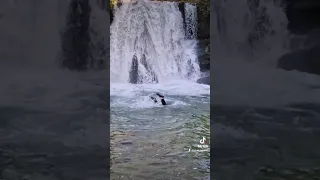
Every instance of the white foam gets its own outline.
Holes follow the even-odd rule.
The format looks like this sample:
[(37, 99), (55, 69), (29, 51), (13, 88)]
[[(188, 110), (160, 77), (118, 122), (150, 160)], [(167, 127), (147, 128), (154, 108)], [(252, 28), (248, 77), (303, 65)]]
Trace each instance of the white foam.
[[(183, 19), (178, 7), (178, 3), (172, 2), (157, 2), (145, 0), (140, 0), (134, 3), (126, 3), (116, 10), (114, 19), (110, 29), (111, 34), (110, 61), (111, 82), (129, 83), (129, 73), (131, 69), (132, 60), (134, 55), (138, 58), (139, 79), (143, 82), (148, 83), (153, 82), (153, 75), (147, 69), (151, 70), (157, 77), (159, 82), (165, 82), (169, 79), (187, 79), (195, 81), (200, 77), (200, 70), (195, 49), (197, 41), (193, 39), (186, 40), (185, 30), (183, 24)], [(188, 22), (197, 19), (190, 17), (196, 13), (188, 13)], [(145, 58), (148, 69), (140, 60)], [(190, 7), (186, 11), (196, 11), (195, 7)]]
[[(257, 4), (249, 4), (257, 1), (239, 1), (237, 0), (223, 1), (218, 0), (213, 2), (214, 7), (212, 29), (214, 33), (213, 40), (211, 42), (214, 46), (211, 50), (213, 56), (211, 72), (213, 81), (211, 103), (216, 104), (266, 106), (275, 106), (293, 103), (320, 103), (320, 77), (315, 75), (293, 71), (286, 71), (274, 68), (278, 58), (289, 50), (287, 42), (290, 37), (286, 27), (288, 23), (284, 9), (280, 1), (259, 0)], [(251, 33), (256, 33), (255, 39), (250, 39)]]
[(196, 83), (188, 81), (168, 81), (170, 82), (155, 84), (138, 84), (116, 83), (111, 83), (110, 88), (110, 95), (112, 100), (111, 105), (113, 107), (121, 107), (123, 106), (133, 108), (144, 108), (163, 107), (160, 104), (160, 100), (158, 99), (159, 103), (155, 104), (150, 98), (150, 96), (157, 97), (155, 93), (159, 92), (159, 93), (164, 95), (167, 103), (171, 106), (183, 106), (190, 105), (181, 97), (188, 97), (192, 96), (199, 97), (204, 97), (208, 98), (207, 103), (209, 102), (210, 86)]
[(169, 81), (165, 83), (151, 84), (137, 84), (115, 83), (111, 83), (110, 88), (110, 92), (111, 96), (115, 96), (130, 97), (138, 95), (141, 93), (153, 93), (157, 92), (169, 95), (188, 96), (196, 96), (209, 95), (210, 93), (210, 86), (196, 83), (188, 81)]

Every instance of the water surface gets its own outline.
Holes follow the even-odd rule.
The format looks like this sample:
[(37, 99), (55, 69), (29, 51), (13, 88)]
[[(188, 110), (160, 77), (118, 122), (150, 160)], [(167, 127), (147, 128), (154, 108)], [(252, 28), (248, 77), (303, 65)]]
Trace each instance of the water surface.
[[(209, 145), (210, 139), (209, 128), (210, 126), (209, 121), (210, 111), (209, 107), (210, 97), (209, 98), (210, 86), (184, 82), (178, 82), (163, 84), (151, 84), (137, 85), (111, 84), (111, 166), (112, 170), (111, 179), (128, 179), (132, 178), (137, 179), (208, 179), (210, 171), (210, 155), (209, 148), (203, 147), (199, 147), (201, 138), (206, 137), (206, 144)], [(159, 91), (164, 95), (168, 105), (164, 106), (154, 103), (149, 97)], [(191, 91), (186, 88), (190, 86), (194, 88), (189, 88)]]

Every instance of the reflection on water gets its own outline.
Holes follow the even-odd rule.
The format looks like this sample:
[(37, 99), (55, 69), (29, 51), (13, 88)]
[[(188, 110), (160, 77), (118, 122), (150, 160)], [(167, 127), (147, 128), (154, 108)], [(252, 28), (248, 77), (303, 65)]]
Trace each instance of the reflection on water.
[[(210, 163), (210, 152), (208, 147), (210, 143), (209, 96), (199, 97), (186, 97), (168, 96), (167, 99), (172, 102), (185, 102), (183, 103), (178, 103), (168, 106), (155, 106), (147, 108), (135, 108), (128, 106), (111, 106), (111, 179), (166, 179), (209, 179)], [(120, 99), (114, 96), (111, 99), (111, 104)], [(200, 139), (202, 143), (205, 137), (205, 144), (201, 144)]]

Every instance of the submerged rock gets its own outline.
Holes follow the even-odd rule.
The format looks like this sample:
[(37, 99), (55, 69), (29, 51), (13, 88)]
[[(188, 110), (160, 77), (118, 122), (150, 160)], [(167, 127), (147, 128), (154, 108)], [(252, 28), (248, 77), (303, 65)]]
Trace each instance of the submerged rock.
[(210, 76), (206, 76), (206, 77), (201, 78), (197, 80), (197, 83), (202, 84), (210, 85)]

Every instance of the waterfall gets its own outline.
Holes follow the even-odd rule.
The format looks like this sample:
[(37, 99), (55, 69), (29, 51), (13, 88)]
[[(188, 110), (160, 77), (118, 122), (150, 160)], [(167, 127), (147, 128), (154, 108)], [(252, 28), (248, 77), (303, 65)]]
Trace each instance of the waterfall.
[(14, 1), (5, 0), (0, 2), (1, 12), (2, 16), (0, 19), (0, 52), (1, 64), (16, 65), (23, 65), (45, 67), (49, 67), (56, 66), (59, 52), (60, 50), (60, 30), (65, 24), (65, 18), (67, 11), (68, 1), (60, 0), (53, 1), (49, 0), (21, 0)]
[(195, 49), (197, 45), (196, 34), (196, 6), (187, 3), (185, 7), (186, 17), (186, 29), (184, 29), (184, 20), (178, 6), (178, 3), (172, 2), (160, 2), (144, 0), (139, 0), (125, 3), (119, 8), (115, 10), (114, 19), (110, 29), (111, 36), (110, 45), (110, 81), (124, 83), (153, 83), (162, 82), (170, 80), (179, 79), (194, 81), (200, 77), (200, 70)]
[(259, 0), (244, 0), (246, 1), (230, 0), (226, 1), (220, 0), (213, 1), (213, 9), (211, 18), (213, 18), (213, 41), (211, 41), (214, 47), (212, 51), (217, 58), (214, 60), (241, 59), (248, 61), (255, 61), (264, 64), (273, 66), (275, 65), (275, 61), (286, 49), (288, 37), (287, 25), (288, 21), (285, 14), (282, 2), (281, 1)]
[(197, 12), (196, 5), (187, 3), (185, 5), (185, 9), (186, 27), (186, 37), (189, 39), (195, 39), (197, 36)]

